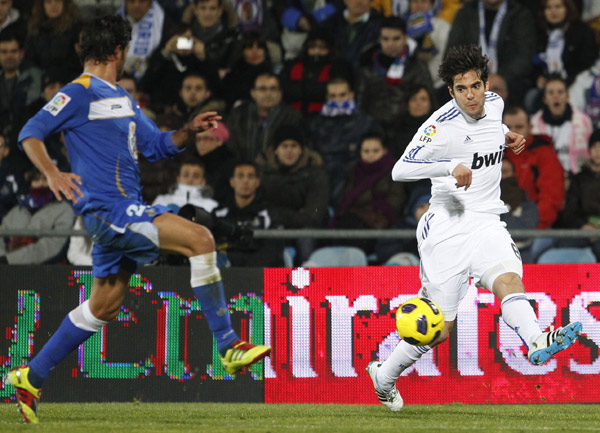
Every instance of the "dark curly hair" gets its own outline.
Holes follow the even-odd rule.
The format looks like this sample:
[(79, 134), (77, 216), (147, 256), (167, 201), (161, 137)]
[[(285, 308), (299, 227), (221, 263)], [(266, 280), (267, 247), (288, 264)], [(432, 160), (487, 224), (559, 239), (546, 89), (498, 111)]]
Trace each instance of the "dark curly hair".
[(472, 70), (476, 72), (480, 79), (485, 83), (488, 79), (488, 57), (483, 54), (480, 46), (473, 44), (468, 45), (462, 45), (451, 47), (446, 54), (444, 59), (439, 68), (439, 77), (452, 89), (455, 76), (460, 75)]
[(97, 18), (85, 25), (80, 37), (81, 45), (80, 57), (83, 62), (92, 59), (98, 62), (106, 62), (119, 46), (124, 50), (128, 44), (131, 38), (131, 27), (129, 23), (121, 17), (117, 15), (108, 15), (103, 17)]

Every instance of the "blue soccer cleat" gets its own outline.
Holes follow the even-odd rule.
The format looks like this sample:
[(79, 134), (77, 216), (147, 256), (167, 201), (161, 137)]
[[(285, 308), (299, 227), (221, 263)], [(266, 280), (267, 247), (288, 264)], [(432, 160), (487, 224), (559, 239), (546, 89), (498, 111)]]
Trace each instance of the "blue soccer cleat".
[(535, 365), (539, 365), (543, 364), (555, 354), (560, 351), (567, 348), (577, 341), (582, 332), (582, 324), (579, 322), (573, 322), (565, 326), (549, 332), (544, 332), (532, 345), (528, 353), (528, 357), (531, 363)]

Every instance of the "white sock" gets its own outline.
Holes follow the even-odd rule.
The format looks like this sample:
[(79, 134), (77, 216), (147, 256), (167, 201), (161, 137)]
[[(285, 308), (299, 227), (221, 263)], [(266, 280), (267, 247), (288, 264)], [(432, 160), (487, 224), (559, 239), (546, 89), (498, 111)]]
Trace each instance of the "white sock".
[(378, 384), (382, 390), (387, 391), (391, 390), (395, 384), (396, 381), (404, 370), (409, 367), (415, 362), (424, 354), (431, 349), (429, 346), (417, 346), (411, 345), (403, 340), (401, 340), (392, 353), (382, 364), (377, 373), (377, 380)]
[(79, 328), (87, 331), (94, 332), (98, 331), (101, 328), (108, 323), (97, 318), (93, 315), (90, 309), (89, 304), (89, 299), (68, 313), (69, 318), (74, 325)]
[(528, 299), (524, 293), (515, 293), (506, 296), (502, 301), (501, 306), (502, 317), (505, 323), (516, 332), (529, 348), (537, 339), (542, 333), (540, 328), (534, 311)]

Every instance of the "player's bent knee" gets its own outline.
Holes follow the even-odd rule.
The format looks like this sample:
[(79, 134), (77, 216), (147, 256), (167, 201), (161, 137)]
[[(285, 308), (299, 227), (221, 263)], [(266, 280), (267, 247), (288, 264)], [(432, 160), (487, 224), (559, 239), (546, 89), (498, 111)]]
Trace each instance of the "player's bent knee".
[(204, 226), (200, 225), (193, 225), (190, 230), (189, 243), (188, 247), (189, 247), (191, 251), (190, 256), (204, 254), (215, 251), (215, 242), (212, 234), (209, 229)]

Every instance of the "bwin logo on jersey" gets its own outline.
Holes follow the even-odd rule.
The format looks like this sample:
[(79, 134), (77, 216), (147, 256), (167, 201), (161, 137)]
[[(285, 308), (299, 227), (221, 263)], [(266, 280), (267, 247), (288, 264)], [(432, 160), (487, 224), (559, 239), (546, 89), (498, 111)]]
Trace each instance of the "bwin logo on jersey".
[(501, 162), (503, 155), (503, 150), (501, 150), (496, 152), (480, 156), (477, 152), (473, 155), (473, 159), (471, 169), (479, 169), (483, 167), (483, 166), (487, 167)]

